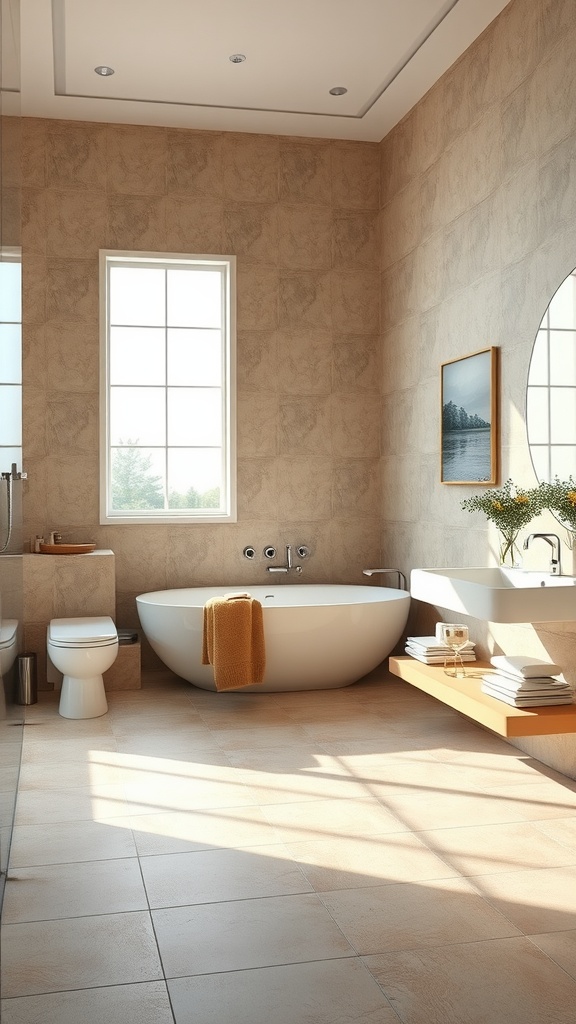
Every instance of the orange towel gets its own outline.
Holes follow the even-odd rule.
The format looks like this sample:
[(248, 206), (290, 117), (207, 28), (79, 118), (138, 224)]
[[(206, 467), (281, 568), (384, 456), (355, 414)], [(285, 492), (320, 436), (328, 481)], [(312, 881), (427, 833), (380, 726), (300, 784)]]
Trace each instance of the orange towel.
[(265, 659), (263, 620), (261, 604), (247, 593), (230, 594), (212, 598), (204, 605), (202, 664), (213, 665), (216, 690), (232, 690), (261, 683), (264, 677)]

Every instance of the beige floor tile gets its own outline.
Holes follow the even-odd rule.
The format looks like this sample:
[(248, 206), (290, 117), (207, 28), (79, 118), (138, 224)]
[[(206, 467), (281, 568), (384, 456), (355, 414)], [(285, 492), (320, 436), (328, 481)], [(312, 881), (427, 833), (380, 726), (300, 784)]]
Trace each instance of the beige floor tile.
[(57, 790), (70, 788), (89, 787), (94, 784), (107, 785), (118, 785), (122, 783), (123, 777), (122, 769), (112, 763), (106, 763), (105, 757), (87, 759), (79, 762), (67, 761), (57, 764), (26, 764), (22, 766), (19, 781), (19, 790)]
[(230, 1022), (237, 1024), (285, 1024), (371, 1024), (398, 1024), (398, 1018), (372, 977), (357, 959), (341, 960), (289, 965), (256, 970), (247, 970), (226, 974), (179, 978), (168, 982), (176, 1024), (196, 1024), (200, 1021), (212, 1024)]
[(82, 917), (100, 914), (118, 914), (130, 911), (148, 910), (148, 906), (138, 858), (96, 861), (11, 869), (5, 892), (2, 914), (3, 924)]
[(521, 937), (449, 945), (433, 949), (403, 952), (365, 958), (364, 962), (373, 974), (404, 1024), (530, 1024), (573, 1024), (576, 1001), (576, 983), (530, 943), (528, 939)]
[(391, 884), (386, 886), (322, 893), (320, 897), (343, 932), (359, 954), (371, 954), (406, 949), (419, 949), (457, 942), (470, 942), (519, 934), (517, 929), (463, 878), (445, 878), (423, 882)]
[(338, 799), (361, 799), (368, 794), (363, 781), (354, 778), (348, 770), (337, 768), (332, 770), (326, 769), (305, 769), (301, 771), (285, 772), (268, 772), (264, 771), (238, 772), (243, 781), (255, 795), (255, 802), (259, 804), (287, 803), (311, 800)]
[(280, 842), (280, 837), (264, 816), (262, 810), (255, 806), (242, 807), (210, 808), (194, 811), (136, 815), (131, 818), (130, 822), (139, 856), (146, 856), (190, 852), (222, 848), (235, 848)]
[(443, 758), (440, 754), (436, 754), (438, 759), (450, 764), (479, 788), (489, 791), (496, 787), (531, 784), (550, 781), (550, 779), (563, 779), (560, 775), (547, 768), (539, 762), (517, 751), (516, 756), (505, 753), (462, 751), (452, 751), (450, 756)]
[(105, 821), (79, 821), (52, 823), (37, 825), (18, 825), (14, 828), (10, 853), (10, 869), (29, 866), (132, 857), (136, 855), (136, 849), (129, 820), (119, 817)]
[(312, 892), (312, 887), (283, 844), (240, 849), (204, 851), (142, 858), (141, 867), (149, 903), (152, 909), (258, 898)]
[(496, 908), (526, 934), (536, 934), (542, 932), (576, 929), (576, 865), (572, 865), (479, 876), (474, 876), (471, 881), (481, 894)]
[(303, 842), (334, 838), (344, 835), (368, 835), (376, 833), (391, 833), (408, 831), (399, 818), (387, 811), (376, 799), (355, 800), (351, 801), (330, 799), (295, 803), (268, 805), (263, 806), (264, 815), (276, 829), (284, 842)]
[(151, 727), (150, 731), (135, 735), (127, 734), (116, 739), (116, 748), (120, 753), (149, 757), (168, 758), (182, 760), (201, 758), (204, 751), (209, 755), (216, 750), (220, 750), (222, 758), (224, 753), (216, 742), (213, 733), (206, 729), (201, 735), (191, 735), (190, 731), (181, 731), (175, 734), (166, 729), (162, 734), (155, 733)]
[(534, 827), (540, 832), (566, 847), (567, 847), (572, 854), (576, 855), (576, 817), (560, 818), (549, 820), (543, 820), (534, 822)]
[(414, 881), (448, 877), (458, 875), (457, 870), (430, 851), (420, 838), (408, 832), (386, 835), (369, 835), (306, 843), (289, 843), (290, 852), (316, 891), (327, 891), (341, 889), (351, 889), (404, 881)]
[(259, 967), (351, 956), (354, 951), (315, 894), (296, 895), (245, 900), (153, 911), (152, 916), (166, 978), (243, 970)]
[(227, 755), (230, 763), (233, 767), (259, 771), (262, 770), (270, 772), (316, 768), (321, 764), (321, 758), (326, 755), (324, 749), (318, 744), (311, 743), (307, 737), (305, 740), (291, 746), (281, 747), (270, 746), (263, 748), (252, 748), (248, 745), (244, 748), (236, 750), (228, 750)]
[(241, 704), (232, 708), (219, 707), (207, 709), (200, 708), (198, 712), (203, 723), (210, 729), (222, 731), (268, 727), (272, 728), (292, 726), (294, 722), (286, 711), (273, 704), (245, 705)]
[(83, 739), (96, 743), (112, 737), (112, 724), (108, 714), (96, 718), (71, 720), (55, 713), (31, 723), (26, 723), (26, 745), (51, 741), (65, 744)]
[(576, 981), (576, 930), (531, 935), (529, 939)]
[(2, 1024), (81, 1024), (165, 1024), (174, 1024), (165, 982), (157, 981), (138, 984), (57, 993), (4, 1000), (2, 1004)]
[(247, 749), (254, 750), (265, 748), (291, 747), (315, 742), (306, 732), (303, 728), (295, 724), (290, 725), (268, 726), (260, 726), (255, 728), (229, 729), (221, 730), (213, 729), (211, 733), (217, 743), (225, 751), (234, 751)]
[(197, 778), (161, 778), (145, 778), (141, 781), (127, 783), (124, 787), (124, 792), (130, 807), (130, 814), (143, 814), (193, 810), (204, 808), (233, 807), (256, 805), (258, 801), (256, 795), (240, 773), (230, 773), (230, 778), (226, 780)]
[(416, 741), (388, 731), (375, 742), (374, 739), (368, 741), (364, 740), (333, 742), (322, 743), (322, 749), (326, 753), (319, 753), (317, 757), (320, 764), (336, 764), (344, 770), (384, 766), (390, 764), (438, 763), (432, 753), (426, 749), (426, 740)]
[(152, 736), (158, 741), (177, 740), (197, 743), (198, 746), (219, 746), (215, 743), (211, 730), (201, 721), (200, 717), (191, 712), (186, 714), (159, 718), (155, 721), (151, 718), (145, 718), (141, 720), (138, 716), (128, 719), (121, 717), (112, 721), (112, 730), (120, 745), (125, 739), (135, 740)]
[(521, 786), (496, 787), (490, 788), (489, 795), (495, 801), (505, 802), (516, 808), (516, 818), (524, 820), (539, 820), (549, 818), (576, 817), (576, 792), (567, 785), (561, 785), (555, 782), (541, 781)]
[[(527, 815), (530, 808), (512, 796), (495, 799), (490, 795), (479, 792), (436, 792), (432, 800), (429, 794), (419, 794), (389, 793), (386, 800), (387, 808), (404, 822), (405, 828), (417, 831), (527, 820)], [(517, 793), (519, 787), (513, 787)]]
[(149, 914), (141, 912), (54, 921), (7, 925), (2, 928), (2, 991), (5, 998), (69, 990), (162, 980), (162, 972)]
[(117, 744), (115, 738), (111, 735), (105, 738), (101, 736), (95, 740), (89, 737), (70, 739), (65, 742), (55, 742), (50, 740), (29, 742), (25, 736), (22, 751), (22, 765), (33, 764), (42, 764), (51, 765), (55, 763), (90, 761), (97, 755), (117, 751)]
[(429, 800), (436, 799), (437, 795), (447, 795), (467, 793), (477, 794), (481, 791), (469, 780), (466, 774), (460, 772), (448, 765), (436, 762), (423, 761), (419, 763), (392, 763), (363, 769), (357, 767), (349, 770), (356, 780), (363, 782), (367, 796), (374, 796), (386, 805), (393, 806), (395, 796), (427, 796)]
[(526, 869), (576, 864), (576, 830), (574, 834), (574, 848), (570, 849), (539, 827), (541, 823), (515, 822), (501, 824), (441, 829), (419, 833), (420, 838), (436, 853), (463, 875), (488, 874), (494, 872), (507, 872)]
[(86, 820), (99, 820), (126, 815), (127, 809), (123, 787), (119, 785), (94, 785), (89, 787), (79, 787), (75, 789), (50, 790), (46, 791), (34, 790), (24, 791), (18, 794), (15, 819), (16, 825), (23, 825)]

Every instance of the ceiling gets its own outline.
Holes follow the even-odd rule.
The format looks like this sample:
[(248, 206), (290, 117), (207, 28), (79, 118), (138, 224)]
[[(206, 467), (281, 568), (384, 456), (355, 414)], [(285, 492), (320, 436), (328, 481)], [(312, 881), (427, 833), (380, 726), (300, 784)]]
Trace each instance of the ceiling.
[[(289, 0), (87, 0), (3, 0), (3, 83), (25, 116), (374, 141), (380, 141), (510, 1), (502, 0)], [(98, 64), (113, 67), (115, 74), (101, 78), (93, 70)], [(329, 94), (332, 87), (344, 87), (348, 91), (339, 97)], [(237, 64), (228, 59), (236, 53), (247, 58)], [(20, 36), (21, 65), (15, 60)]]

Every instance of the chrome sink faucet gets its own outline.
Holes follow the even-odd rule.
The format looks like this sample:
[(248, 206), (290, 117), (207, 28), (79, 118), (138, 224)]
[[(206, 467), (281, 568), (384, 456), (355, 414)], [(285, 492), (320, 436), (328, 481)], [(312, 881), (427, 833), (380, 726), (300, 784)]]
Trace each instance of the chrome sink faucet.
[(543, 539), (552, 547), (552, 554), (550, 562), (550, 572), (554, 575), (561, 575), (561, 552), (560, 539), (556, 534), (536, 533), (531, 533), (525, 540), (523, 546), (524, 550), (527, 550), (532, 540), (537, 539)]

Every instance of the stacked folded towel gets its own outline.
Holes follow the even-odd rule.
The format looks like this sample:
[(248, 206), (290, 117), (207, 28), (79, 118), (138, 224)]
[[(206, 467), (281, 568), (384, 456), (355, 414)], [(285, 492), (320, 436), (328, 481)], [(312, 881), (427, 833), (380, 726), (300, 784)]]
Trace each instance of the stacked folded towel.
[[(407, 637), (405, 652), (414, 658), (426, 664), (432, 665), (437, 664), (444, 664), (447, 659), (455, 657), (453, 649), (437, 640), (435, 636), (424, 636), (420, 637)], [(476, 660), (474, 649), (475, 644), (469, 640), (459, 654), (463, 662), (472, 662)]]
[(568, 704), (573, 702), (574, 690), (564, 679), (554, 678), (561, 674), (561, 666), (538, 659), (529, 659), (519, 656), (495, 656), (490, 660), (496, 671), (483, 675), (481, 687), (483, 692), (513, 706), (526, 708), (551, 705)]

